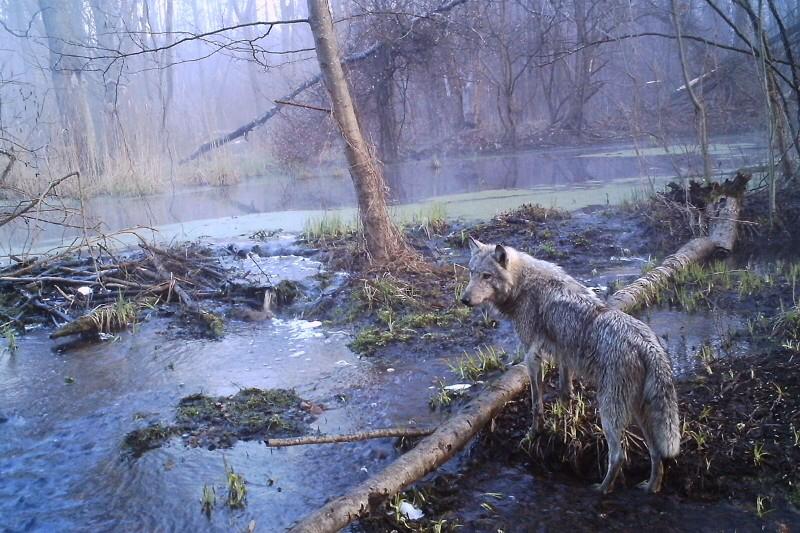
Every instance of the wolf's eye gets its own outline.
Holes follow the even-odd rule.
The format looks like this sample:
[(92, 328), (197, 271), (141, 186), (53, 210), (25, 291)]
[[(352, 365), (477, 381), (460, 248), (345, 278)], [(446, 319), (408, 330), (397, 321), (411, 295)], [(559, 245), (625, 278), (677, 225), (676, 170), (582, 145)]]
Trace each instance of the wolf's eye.
[(485, 273), (487, 272), (483, 273), (482, 272), (481, 276), (483, 280), (488, 280), (492, 278), (492, 275), (489, 273)]

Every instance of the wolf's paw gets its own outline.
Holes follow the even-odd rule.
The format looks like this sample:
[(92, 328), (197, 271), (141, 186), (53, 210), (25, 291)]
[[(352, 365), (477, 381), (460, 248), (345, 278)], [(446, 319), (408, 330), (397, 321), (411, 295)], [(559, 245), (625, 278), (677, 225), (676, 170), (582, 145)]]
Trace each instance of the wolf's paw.
[(601, 483), (596, 483), (591, 485), (592, 489), (592, 490), (602, 495), (608, 495), (613, 489), (613, 487), (606, 487)]
[(659, 493), (661, 488), (659, 484), (655, 486), (648, 480), (638, 483), (637, 488), (647, 493), (654, 494)]

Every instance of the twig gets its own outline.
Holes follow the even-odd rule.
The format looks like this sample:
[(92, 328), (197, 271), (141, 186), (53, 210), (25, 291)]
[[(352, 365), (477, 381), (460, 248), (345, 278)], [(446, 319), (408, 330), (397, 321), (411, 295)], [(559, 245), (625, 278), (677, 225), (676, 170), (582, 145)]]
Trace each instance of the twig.
[(270, 447), (281, 447), (314, 444), (320, 444), (350, 442), (379, 438), (404, 437), (416, 437), (429, 435), (435, 431), (435, 428), (394, 427), (365, 431), (351, 434), (333, 435), (315, 435), (292, 438), (284, 438), (268, 439), (265, 444)]
[(319, 107), (307, 104), (297, 103), (289, 101), (283, 100), (274, 100), (275, 103), (285, 105), (297, 107), (319, 111), (324, 112), (329, 114), (332, 113), (331, 109)]
[(0, 277), (0, 282), (16, 282), (27, 283), (44, 282), (59, 283), (77, 285), (99, 285), (99, 282), (89, 280), (73, 278), (68, 278), (53, 276), (27, 276), (23, 277), (7, 276)]
[(78, 176), (79, 172), (73, 172), (50, 182), (43, 192), (36, 198), (30, 199), (28, 205), (21, 208), (19, 206), (10, 214), (4, 219), (0, 221), (0, 226), (6, 225), (6, 224), (30, 211), (38, 205), (55, 187), (68, 178)]

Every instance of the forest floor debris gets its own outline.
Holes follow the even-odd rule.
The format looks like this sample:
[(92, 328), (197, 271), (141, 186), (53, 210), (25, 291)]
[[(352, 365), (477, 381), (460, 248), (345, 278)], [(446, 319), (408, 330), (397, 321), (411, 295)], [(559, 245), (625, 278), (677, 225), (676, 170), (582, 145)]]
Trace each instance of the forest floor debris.
[(219, 259), (234, 252), (198, 244), (188, 244), (162, 248), (142, 243), (139, 249), (113, 253), (104, 248), (77, 250), (72, 254), (54, 258), (48, 257), (12, 258), (13, 262), (0, 269), (0, 328), (10, 348), (16, 335), (43, 325), (56, 325), (51, 338), (79, 336), (84, 339), (95, 339), (135, 325), (143, 316), (152, 312), (167, 311), (164, 306), (178, 301), (183, 307), (185, 322), (197, 333), (213, 337), (222, 336), (224, 328), (224, 307), (233, 304), (246, 304), (263, 300), (263, 290), (275, 290), (277, 305), (289, 305), (302, 291), (294, 281), (283, 280), (274, 287), (264, 285), (263, 280), (248, 280), (248, 274)]

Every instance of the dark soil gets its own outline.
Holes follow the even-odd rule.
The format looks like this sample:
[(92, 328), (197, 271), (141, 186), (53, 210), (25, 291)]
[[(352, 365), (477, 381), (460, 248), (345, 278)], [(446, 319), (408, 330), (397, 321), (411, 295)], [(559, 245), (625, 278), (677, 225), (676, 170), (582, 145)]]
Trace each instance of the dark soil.
[[(470, 447), (452, 474), (437, 473), (401, 496), (424, 510), (425, 518), (417, 522), (406, 521), (396, 511), (400, 498), (387, 503), (386, 511), (361, 522), (363, 530), (444, 530), (465, 525), (469, 531), (510, 531), (648, 527), (658, 520), (667, 531), (685, 529), (687, 516), (704, 530), (768, 527), (781, 530), (800, 520), (800, 474), (800, 347), (783, 347), (784, 342), (800, 338), (800, 311), (795, 328), (793, 315), (785, 315), (797, 301), (788, 267), (800, 248), (789, 248), (797, 233), (748, 225), (735, 257), (685, 277), (664, 293), (661, 305), (683, 308), (687, 312), (706, 309), (729, 311), (751, 319), (750, 331), (733, 332), (707, 360), (698, 374), (678, 383), (681, 414), (685, 424), (681, 455), (668, 464), (663, 494), (652, 498), (632, 488), (649, 475), (649, 458), (634, 427), (629, 437), (625, 478), (610, 497), (601, 498), (588, 488), (603, 477), (606, 450), (593, 404), (593, 391), (577, 388), (582, 401), (580, 417), (570, 418), (578, 409), (576, 398), (563, 411), (551, 397), (546, 406), (550, 427), (532, 441), (522, 442), (531, 421), (528, 395), (512, 403)], [(391, 280), (413, 291), (413, 304), (403, 298), (369, 306), (359, 296), (373, 281), (390, 276), (369, 271), (351, 253), (357, 248), (353, 237), (321, 246), (320, 256), (333, 265), (351, 267), (352, 278), (329, 298), (340, 303), (316, 307), (320, 317), (353, 327), (357, 339), (366, 330), (381, 342), (354, 346), (369, 355), (388, 359), (436, 354), (471, 353), (482, 344), (516, 350), (516, 336), (505, 321), (456, 312), (455, 295), (466, 279), (469, 234), (486, 243), (504, 243), (563, 266), (570, 274), (588, 283), (619, 267), (621, 259), (645, 268), (676, 249), (692, 235), (684, 214), (669, 207), (661, 198), (644, 204), (619, 208), (593, 206), (570, 214), (530, 205), (474, 226), (452, 225), (432, 235), (413, 228), (407, 233), (414, 246), (435, 268), (427, 272), (393, 272)], [(401, 335), (386, 323), (386, 309), (392, 309), (396, 321), (424, 310), (454, 317), (450, 323), (408, 325)], [(784, 249), (777, 264), (773, 253), (755, 265), (768, 240), (771, 250)], [(640, 273), (630, 267), (620, 277), (626, 282)], [(535, 509), (525, 510), (508, 502), (528, 501)], [(725, 274), (710, 272), (724, 264)], [(485, 496), (495, 488), (502, 495)], [(521, 526), (528, 519), (539, 526)]]
[(238, 441), (263, 440), (270, 438), (297, 436), (308, 433), (315, 417), (309, 414), (303, 407), (310, 404), (301, 400), (293, 391), (278, 389), (265, 390), (254, 388), (242, 389), (234, 396), (220, 397), (211, 397), (200, 394), (189, 395), (179, 402), (175, 419), (172, 425), (156, 423), (131, 432), (125, 437), (123, 445), (133, 457), (139, 457), (145, 452), (163, 445), (171, 438), (179, 435), (186, 445), (194, 447), (204, 447), (210, 450), (231, 447)]

